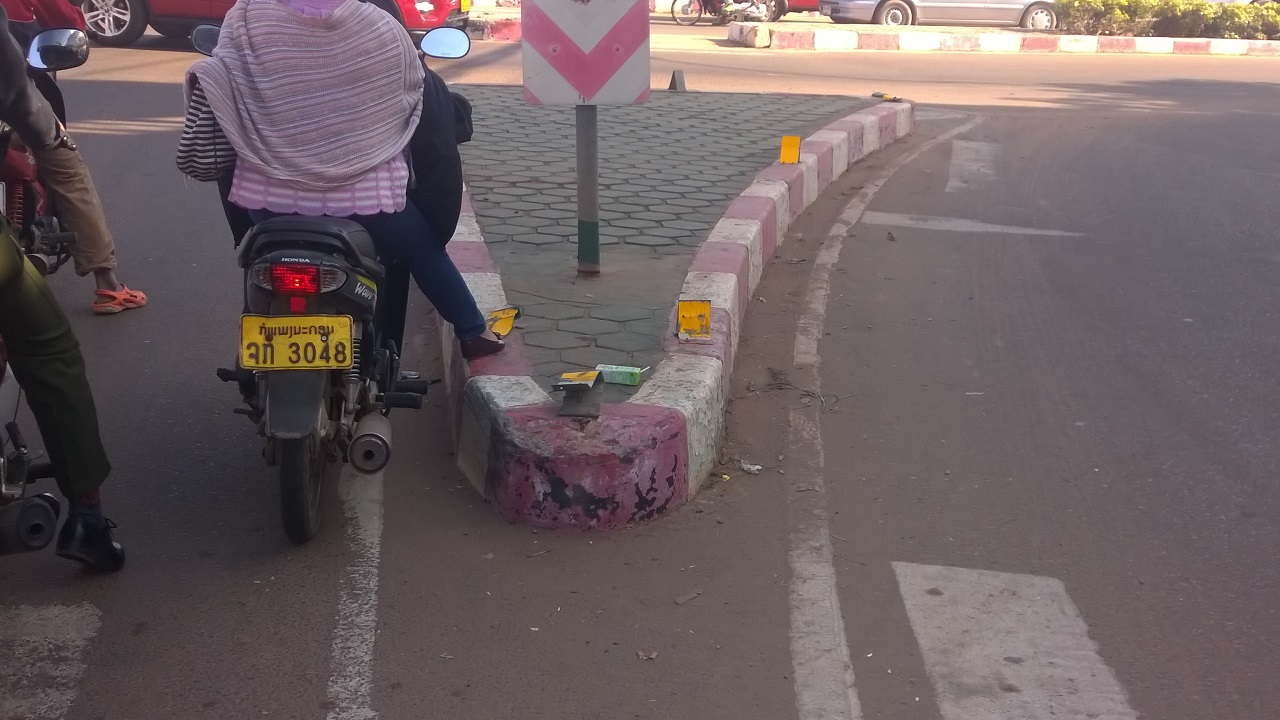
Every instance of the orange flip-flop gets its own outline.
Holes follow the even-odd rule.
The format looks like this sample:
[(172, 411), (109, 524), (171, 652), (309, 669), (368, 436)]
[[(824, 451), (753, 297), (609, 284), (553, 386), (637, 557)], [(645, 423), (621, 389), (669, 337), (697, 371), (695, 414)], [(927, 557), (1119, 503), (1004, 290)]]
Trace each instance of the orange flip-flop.
[(106, 300), (93, 303), (92, 308), (94, 313), (102, 315), (115, 314), (131, 309), (141, 308), (147, 304), (147, 298), (145, 294), (130, 289), (122, 284), (120, 289), (115, 291), (99, 289), (95, 291), (95, 296)]

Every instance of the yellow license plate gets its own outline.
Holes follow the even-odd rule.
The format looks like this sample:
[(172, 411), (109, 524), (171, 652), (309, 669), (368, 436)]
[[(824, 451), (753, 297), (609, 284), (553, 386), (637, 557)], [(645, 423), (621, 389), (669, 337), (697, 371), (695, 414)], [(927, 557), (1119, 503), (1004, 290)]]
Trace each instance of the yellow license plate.
[(243, 368), (254, 370), (319, 370), (346, 369), (352, 367), (352, 319), (347, 316), (297, 316), (275, 317), (244, 315), (241, 320), (240, 363)]

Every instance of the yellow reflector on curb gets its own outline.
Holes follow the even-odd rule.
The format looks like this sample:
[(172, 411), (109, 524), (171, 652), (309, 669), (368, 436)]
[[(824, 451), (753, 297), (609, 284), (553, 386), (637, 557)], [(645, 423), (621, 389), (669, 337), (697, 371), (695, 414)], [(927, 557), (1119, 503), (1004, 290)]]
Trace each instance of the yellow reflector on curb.
[(679, 300), (678, 305), (678, 334), (681, 340), (693, 338), (711, 338), (711, 302), (707, 300)]
[(514, 326), (514, 320), (520, 316), (520, 310), (515, 307), (508, 307), (490, 313), (488, 317), (488, 329), (501, 336), (505, 336), (511, 333)]
[(783, 136), (781, 143), (780, 163), (785, 164), (798, 164), (800, 157), (800, 152), (801, 138), (798, 136)]

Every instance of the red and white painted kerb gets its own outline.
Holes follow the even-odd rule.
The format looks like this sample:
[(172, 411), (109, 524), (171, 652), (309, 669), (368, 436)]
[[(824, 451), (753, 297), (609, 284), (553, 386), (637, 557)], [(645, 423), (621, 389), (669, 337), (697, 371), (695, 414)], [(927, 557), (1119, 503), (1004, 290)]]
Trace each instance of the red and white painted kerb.
[[(440, 328), (445, 355), (445, 375), (459, 466), (477, 491), (503, 514), (535, 525), (560, 528), (609, 529), (653, 518), (675, 508), (693, 495), (712, 470), (723, 431), (725, 406), (742, 319), (765, 267), (793, 221), (853, 163), (912, 132), (915, 106), (907, 102), (879, 104), (836, 121), (802, 142), (800, 164), (767, 167), (730, 206), (695, 255), (679, 298), (712, 301), (712, 338), (700, 344), (676, 339), (674, 312), (663, 359), (629, 402), (603, 405), (600, 418), (589, 420), (557, 417), (558, 403), (533, 378), (518, 331), (510, 335), (505, 352), (469, 363), (463, 360), (451, 327)], [(447, 248), (485, 312), (508, 306), (501, 280), (487, 250), (468, 197), (457, 232)]]
[(763, 24), (734, 22), (729, 25), (728, 38), (731, 43), (751, 48), (769, 48), (779, 50), (861, 50), (927, 52), (1043, 53), (1102, 54), (1178, 54), (1244, 56), (1280, 56), (1280, 41), (1232, 39), (1097, 36), (1007, 32), (954, 33), (911, 30), (893, 32), (863, 32), (831, 28), (797, 28)]

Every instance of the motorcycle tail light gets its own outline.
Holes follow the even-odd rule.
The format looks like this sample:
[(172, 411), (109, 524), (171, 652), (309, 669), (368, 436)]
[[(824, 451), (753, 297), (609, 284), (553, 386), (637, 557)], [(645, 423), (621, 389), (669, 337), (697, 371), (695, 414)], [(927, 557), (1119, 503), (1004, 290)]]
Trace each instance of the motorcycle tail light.
[(342, 269), (312, 265), (283, 263), (264, 264), (254, 266), (251, 274), (253, 283), (265, 289), (284, 294), (299, 295), (326, 293), (339, 289), (346, 281), (347, 275)]

